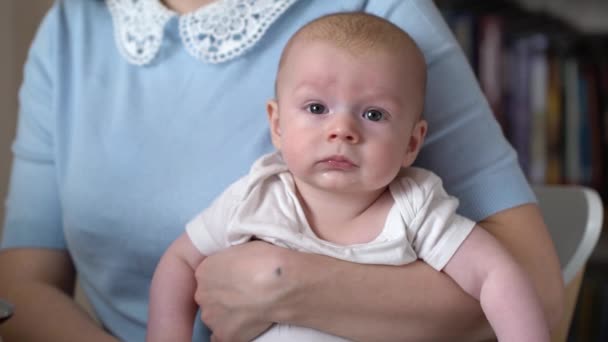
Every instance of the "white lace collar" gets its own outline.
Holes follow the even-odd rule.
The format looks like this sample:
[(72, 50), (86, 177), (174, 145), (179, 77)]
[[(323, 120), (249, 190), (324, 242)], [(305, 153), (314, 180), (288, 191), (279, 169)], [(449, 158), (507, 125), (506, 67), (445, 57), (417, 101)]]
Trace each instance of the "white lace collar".
[(149, 64), (160, 51), (165, 26), (170, 19), (178, 16), (180, 36), (188, 52), (202, 61), (210, 63), (220, 63), (239, 56), (252, 46), (263, 36), (267, 29), (295, 0), (217, 0), (193, 12), (181, 16), (165, 7), (160, 0), (106, 0), (113, 20), (116, 43), (121, 53), (130, 63), (141, 65)]

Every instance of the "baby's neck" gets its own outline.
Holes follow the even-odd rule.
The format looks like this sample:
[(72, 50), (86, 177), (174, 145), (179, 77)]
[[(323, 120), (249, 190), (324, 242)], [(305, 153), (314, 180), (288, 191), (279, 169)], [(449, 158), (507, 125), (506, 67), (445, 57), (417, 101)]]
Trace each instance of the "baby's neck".
[(323, 240), (346, 245), (362, 243), (372, 241), (381, 231), (393, 201), (388, 188), (381, 189), (367, 193), (339, 193), (297, 184), (296, 182), (298, 196), (306, 215), (307, 221), (317, 236)]

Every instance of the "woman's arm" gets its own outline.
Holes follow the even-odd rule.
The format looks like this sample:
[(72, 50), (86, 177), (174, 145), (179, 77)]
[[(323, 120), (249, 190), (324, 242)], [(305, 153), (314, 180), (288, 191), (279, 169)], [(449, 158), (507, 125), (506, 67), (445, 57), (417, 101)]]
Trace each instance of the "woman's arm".
[[(252, 322), (266, 321), (306, 326), (356, 340), (391, 341), (399, 340), (436, 341), (477, 341), (492, 338), (493, 334), (476, 300), (471, 297), (446, 275), (421, 262), (399, 267), (355, 264), (318, 255), (299, 253), (257, 242), (231, 248), (208, 258), (197, 269), (198, 286), (195, 300), (203, 307), (212, 304), (215, 308), (212, 319), (205, 320), (213, 331), (222, 331), (221, 340), (245, 341), (261, 333)], [(555, 325), (561, 316), (563, 301), (563, 285), (557, 257), (538, 208), (533, 203), (502, 211), (479, 223), (496, 237), (514, 256), (532, 280), (540, 296), (545, 313), (550, 325)]]
[(117, 341), (99, 327), (95, 322), (72, 298), (75, 281), (75, 271), (68, 253), (62, 250), (25, 248), (0, 250), (0, 273), (2, 277), (0, 284), (0, 297), (5, 298), (15, 305), (15, 312), (12, 318), (0, 325), (0, 335), (6, 341), (82, 341), (85, 335), (87, 341)]

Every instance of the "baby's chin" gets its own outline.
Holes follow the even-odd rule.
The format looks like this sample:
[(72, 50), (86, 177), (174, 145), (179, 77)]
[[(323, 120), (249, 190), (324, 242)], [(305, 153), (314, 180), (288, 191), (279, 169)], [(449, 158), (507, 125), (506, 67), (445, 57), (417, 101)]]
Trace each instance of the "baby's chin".
[(355, 195), (378, 192), (380, 190), (384, 190), (388, 185), (376, 184), (370, 184), (361, 178), (361, 176), (350, 172), (338, 170), (326, 170), (312, 179), (304, 181), (309, 186), (315, 189), (340, 194)]

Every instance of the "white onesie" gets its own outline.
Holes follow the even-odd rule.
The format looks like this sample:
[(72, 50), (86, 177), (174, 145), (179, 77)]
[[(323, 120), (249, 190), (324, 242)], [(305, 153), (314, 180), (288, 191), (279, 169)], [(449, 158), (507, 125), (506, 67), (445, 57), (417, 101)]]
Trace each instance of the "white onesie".
[[(319, 239), (309, 225), (296, 195), (294, 181), (279, 153), (275, 152), (265, 155), (256, 161), (247, 175), (234, 183), (207, 208), (186, 225), (186, 230), (192, 242), (201, 253), (207, 256), (236, 244), (244, 243), (253, 237), (280, 246), (304, 252), (321, 254), (357, 263), (401, 265), (421, 259), (440, 272), (473, 228), (476, 223), (455, 213), (459, 201), (445, 192), (439, 177), (429, 171), (413, 167), (403, 169), (389, 187), (395, 202), (389, 213), (382, 230), (374, 240), (366, 243), (350, 245), (340, 245)], [(348, 341), (344, 339), (307, 328), (281, 325), (275, 326), (259, 337), (255, 341)]]

